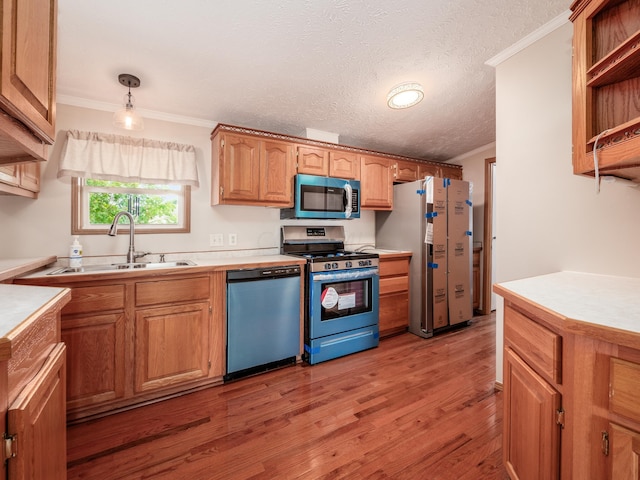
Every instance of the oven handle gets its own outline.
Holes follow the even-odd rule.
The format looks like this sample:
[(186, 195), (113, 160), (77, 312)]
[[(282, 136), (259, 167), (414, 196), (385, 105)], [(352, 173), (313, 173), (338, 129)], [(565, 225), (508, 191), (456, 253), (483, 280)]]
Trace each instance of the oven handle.
[(365, 268), (346, 271), (320, 272), (310, 274), (313, 282), (320, 281), (354, 280), (359, 279), (372, 278), (378, 276), (379, 272), (377, 267)]

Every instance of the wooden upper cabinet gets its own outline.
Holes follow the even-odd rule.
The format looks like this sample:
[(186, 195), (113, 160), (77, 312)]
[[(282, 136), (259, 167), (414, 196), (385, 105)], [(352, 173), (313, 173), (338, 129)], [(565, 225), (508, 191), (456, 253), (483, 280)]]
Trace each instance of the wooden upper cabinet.
[(241, 200), (254, 201), (259, 198), (260, 172), (260, 164), (259, 160), (260, 150), (259, 140), (249, 137), (245, 137), (234, 135), (226, 135), (224, 139), (223, 154), (224, 165), (223, 169), (224, 173), (223, 178), (223, 197), (227, 200)]
[(0, 81), (0, 105), (5, 111), (28, 127), (38, 138), (49, 144), (53, 143), (55, 132), (55, 117), (57, 6), (57, 0), (9, 0), (2, 3), (2, 57)]
[(294, 159), (293, 157), (294, 147), (284, 142), (266, 141), (262, 141), (260, 155), (260, 190), (259, 197), (260, 201), (273, 205), (277, 205), (288, 206), (292, 205), (293, 193)]
[(337, 151), (331, 151), (329, 157), (329, 177), (360, 180), (360, 163), (358, 160), (357, 154), (349, 152)]
[(420, 164), (416, 162), (397, 160), (396, 163), (395, 182), (409, 182), (417, 180), (420, 178)]
[(296, 173), (359, 180), (361, 191), (361, 208), (377, 210), (393, 210), (393, 183), (414, 181), (429, 175), (442, 177), (441, 172), (446, 170), (449, 178), (462, 179), (462, 168), (458, 166), (449, 166), (435, 162), (427, 163), (407, 157), (401, 157), (335, 144), (320, 142), (263, 131), (221, 124), (212, 131), (211, 204), (270, 206), (284, 208), (294, 206), (294, 178)]
[(420, 164), (419, 169), (419, 178), (423, 178), (427, 176), (442, 177), (441, 170), (439, 166), (431, 164)]
[(251, 136), (222, 133), (214, 138), (212, 148), (212, 204), (229, 204), (275, 206), (291, 206), (293, 202), (294, 148), (290, 143), (272, 140), (263, 140)]
[(636, 0), (575, 0), (571, 6), (574, 31), (573, 45), (573, 167), (576, 174), (594, 175), (595, 169), (593, 150), (597, 141), (597, 156), (600, 173), (614, 175), (640, 182), (640, 103), (637, 98), (640, 87), (640, 49), (636, 47), (640, 41), (640, 2)]
[(328, 176), (337, 178), (354, 179), (360, 179), (360, 164), (358, 160), (357, 154), (338, 150), (331, 150), (297, 145), (297, 173), (308, 174), (322, 176)]
[(453, 179), (462, 180), (462, 169), (458, 167), (448, 166), (444, 165), (440, 167), (440, 176), (443, 178), (448, 178)]
[(322, 176), (329, 176), (329, 151), (324, 149), (304, 146), (297, 146), (297, 160), (298, 166), (297, 171), (298, 173)]
[(361, 181), (361, 208), (365, 209), (384, 210), (392, 210), (393, 206), (393, 185), (395, 169), (395, 162), (387, 158), (381, 157), (360, 155)]
[(0, 165), (0, 193), (1, 193), (21, 196), (36, 199), (40, 190), (40, 162), (24, 162), (26, 163)]

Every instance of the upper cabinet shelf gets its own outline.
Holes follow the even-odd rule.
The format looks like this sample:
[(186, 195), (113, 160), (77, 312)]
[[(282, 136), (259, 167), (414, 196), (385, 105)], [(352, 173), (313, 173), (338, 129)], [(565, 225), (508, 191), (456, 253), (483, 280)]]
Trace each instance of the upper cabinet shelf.
[(587, 87), (600, 87), (624, 81), (629, 78), (638, 77), (640, 74), (640, 29), (633, 35), (611, 52), (591, 67), (587, 72)]
[(574, 174), (594, 175), (596, 168), (593, 150), (597, 138), (597, 153), (598, 169), (603, 173), (614, 175), (640, 183), (640, 100), (638, 96), (640, 89), (640, 0), (575, 0), (571, 7), (573, 13), (571, 17), (574, 26), (573, 51), (573, 159)]

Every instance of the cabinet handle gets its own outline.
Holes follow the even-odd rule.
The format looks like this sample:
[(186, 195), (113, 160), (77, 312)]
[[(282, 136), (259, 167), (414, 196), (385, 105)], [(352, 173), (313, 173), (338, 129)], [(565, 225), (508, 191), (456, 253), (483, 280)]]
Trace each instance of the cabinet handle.
[(602, 452), (604, 456), (608, 456), (609, 454), (609, 436), (607, 431), (603, 431), (602, 433), (601, 440), (601, 446)]

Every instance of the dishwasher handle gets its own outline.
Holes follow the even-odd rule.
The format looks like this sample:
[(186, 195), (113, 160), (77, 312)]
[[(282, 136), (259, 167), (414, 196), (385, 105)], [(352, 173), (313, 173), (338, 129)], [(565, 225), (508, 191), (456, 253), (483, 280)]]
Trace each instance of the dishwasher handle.
[(292, 265), (288, 266), (279, 266), (275, 267), (232, 270), (227, 271), (227, 283), (232, 283), (273, 279), (291, 277), (300, 276), (301, 269), (299, 265)]

